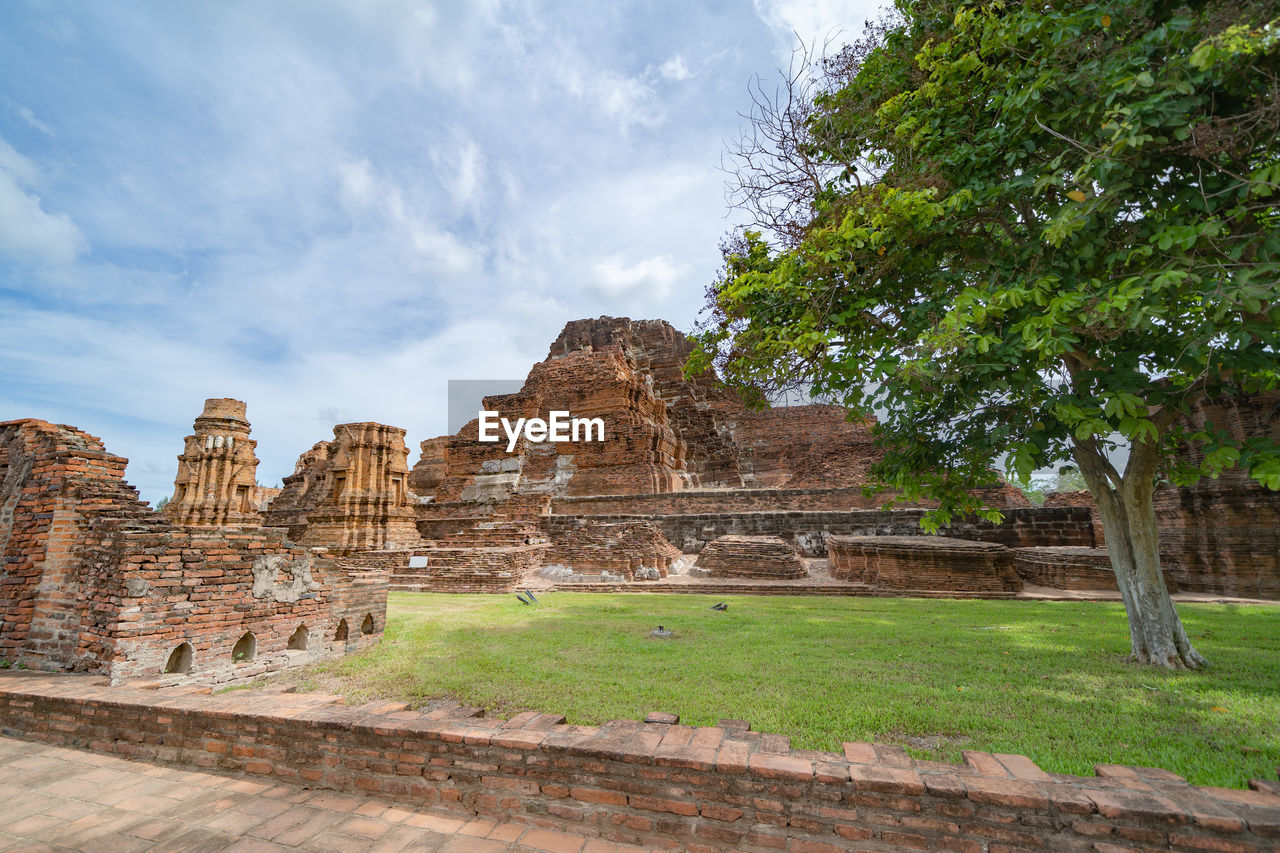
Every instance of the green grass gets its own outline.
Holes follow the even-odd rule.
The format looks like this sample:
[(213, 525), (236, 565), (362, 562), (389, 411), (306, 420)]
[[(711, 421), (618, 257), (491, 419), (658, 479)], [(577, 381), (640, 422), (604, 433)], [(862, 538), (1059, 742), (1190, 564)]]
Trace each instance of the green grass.
[[(1192, 640), (1214, 665), (1204, 673), (1167, 673), (1129, 664), (1126, 616), (1119, 603), (732, 596), (727, 613), (707, 609), (719, 598), (704, 595), (544, 593), (538, 608), (523, 607), (514, 597), (392, 593), (386, 635), (377, 648), (311, 668), (298, 676), (301, 689), (333, 689), (352, 701), (388, 697), (423, 705), (448, 697), (504, 717), (526, 708), (563, 714), (573, 723), (591, 724), (663, 710), (678, 713), (686, 724), (709, 725), (721, 718), (745, 718), (759, 731), (789, 734), (796, 748), (839, 750), (841, 741), (870, 740), (904, 744), (915, 756), (959, 761), (962, 748), (1026, 754), (1047, 771), (1089, 775), (1097, 762), (1165, 767), (1198, 784), (1244, 787), (1249, 777), (1274, 778), (1280, 759), (1280, 607), (1181, 604), (1180, 611)], [(660, 623), (676, 632), (671, 640), (649, 639), (648, 631)]]

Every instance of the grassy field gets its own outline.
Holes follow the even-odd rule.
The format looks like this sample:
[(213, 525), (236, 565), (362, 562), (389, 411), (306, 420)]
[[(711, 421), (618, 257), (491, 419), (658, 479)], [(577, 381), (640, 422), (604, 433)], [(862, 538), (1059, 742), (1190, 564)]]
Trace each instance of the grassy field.
[[(679, 713), (683, 722), (702, 726), (726, 717), (749, 720), (755, 730), (790, 734), (795, 747), (839, 750), (841, 741), (870, 740), (903, 744), (916, 756), (958, 761), (963, 748), (1027, 754), (1045, 770), (1089, 775), (1095, 762), (1168, 767), (1198, 784), (1243, 787), (1249, 777), (1273, 778), (1280, 763), (1280, 607), (1183, 604), (1180, 608), (1188, 633), (1214, 666), (1203, 673), (1163, 673), (1127, 664), (1126, 618), (1119, 603), (791, 597), (732, 597), (726, 613), (708, 609), (718, 598), (701, 595), (545, 593), (538, 608), (524, 607), (514, 597), (392, 593), (385, 640), (367, 652), (317, 666), (296, 676), (301, 689), (331, 689), (355, 701), (389, 696), (422, 705), (447, 697), (505, 716), (527, 708), (563, 714), (573, 723), (593, 724), (663, 710)], [(659, 623), (675, 631), (668, 641), (647, 636)]]

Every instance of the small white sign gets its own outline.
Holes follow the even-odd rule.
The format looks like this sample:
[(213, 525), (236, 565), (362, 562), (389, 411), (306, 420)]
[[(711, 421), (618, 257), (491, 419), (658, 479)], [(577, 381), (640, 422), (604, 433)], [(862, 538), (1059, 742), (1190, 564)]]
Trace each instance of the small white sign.
[(428, 556), (424, 555), (411, 555), (409, 558), (409, 568), (426, 568), (428, 564)]

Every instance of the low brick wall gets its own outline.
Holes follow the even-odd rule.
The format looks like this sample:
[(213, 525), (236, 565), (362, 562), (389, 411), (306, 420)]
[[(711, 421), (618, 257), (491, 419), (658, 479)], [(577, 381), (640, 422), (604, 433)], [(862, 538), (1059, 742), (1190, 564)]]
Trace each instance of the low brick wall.
[(661, 577), (666, 577), (671, 566), (682, 557), (681, 551), (665, 539), (655, 525), (646, 521), (633, 521), (618, 523), (606, 523), (590, 518), (580, 518), (572, 525), (558, 525), (552, 532), (552, 545), (544, 559), (544, 567), (557, 566), (567, 568), (575, 574), (600, 575), (603, 571), (635, 581), (637, 571), (643, 568), (653, 569)]
[[(564, 591), (613, 593), (634, 592), (691, 595), (721, 595), (846, 596), (855, 597), (1000, 600), (1018, 598), (1018, 593), (1013, 592), (910, 589), (883, 589), (842, 581), (827, 581), (810, 578), (782, 581), (733, 578), (704, 578), (694, 582), (683, 580), (674, 582), (664, 581), (649, 582), (642, 585), (628, 582), (578, 582), (557, 584), (557, 588)], [(1038, 596), (1039, 600), (1079, 600), (1075, 598), (1049, 598)]]
[(549, 546), (544, 544), (503, 547), (432, 548), (416, 550), (414, 554), (427, 556), (427, 566), (423, 568), (410, 568), (406, 559), (404, 567), (395, 569), (391, 579), (390, 588), (397, 591), (473, 593), (500, 593), (513, 591), (542, 565), (544, 555)]
[(831, 573), (833, 578), (849, 580), (887, 589), (961, 590), (979, 592), (1003, 591), (1017, 592), (1023, 584), (1013, 570), (1013, 552), (1001, 545), (939, 536), (884, 536), (850, 537), (835, 536), (829, 540)]
[[(632, 514), (591, 516), (601, 521), (650, 520), (660, 528), (667, 539), (687, 553), (699, 552), (708, 543), (723, 535), (778, 536), (793, 544), (801, 554), (811, 557), (826, 557), (826, 537), (832, 535), (920, 535), (919, 521), (925, 510), (918, 509), (889, 510), (734, 512), (704, 514), (651, 516)], [(1004, 509), (1005, 520), (999, 526), (978, 518), (960, 521), (944, 529), (943, 534), (951, 537), (997, 543), (1011, 547), (1047, 545), (1092, 547), (1095, 541), (1088, 507), (1032, 508)], [(544, 521), (554, 533), (558, 526), (575, 524), (573, 517), (553, 515)]]
[[(1027, 583), (1065, 590), (1118, 590), (1118, 585), (1106, 548), (1052, 547), (1017, 548), (1014, 555), (1014, 570)], [(1170, 586), (1170, 591), (1176, 591), (1176, 587)]]
[(624, 513), (640, 513), (652, 515), (664, 515), (775, 511), (781, 507), (791, 510), (811, 511), (865, 509), (875, 509), (884, 501), (883, 497), (865, 495), (861, 488), (797, 489), (706, 489), (641, 495), (604, 495), (557, 497), (552, 503), (552, 513), (563, 515), (608, 515)]
[(796, 551), (781, 538), (769, 536), (757, 537), (728, 535), (720, 537), (701, 550), (695, 565), (714, 578), (753, 578), (783, 580), (802, 578), (808, 575), (805, 566)]
[(375, 794), (413, 804), (523, 821), (645, 846), (696, 851), (741, 851), (954, 850), (983, 853), (1030, 849), (1108, 851), (1163, 849), (1262, 853), (1280, 844), (1280, 784), (1256, 781), (1257, 791), (1195, 787), (1167, 771), (1100, 765), (1096, 779), (1044, 773), (1024, 756), (966, 752), (964, 765), (911, 760), (899, 747), (849, 742), (841, 754), (790, 749), (788, 737), (751, 732), (744, 723), (723, 720), (718, 727), (682, 727), (674, 716), (651, 715), (651, 722), (617, 721), (599, 727), (563, 725), (563, 717), (527, 712), (507, 720), (483, 719), (474, 708), (413, 712), (398, 702), (347, 707), (332, 695), (246, 693), (203, 695), (106, 687), (93, 677), (0, 672), (0, 721), (4, 734), (189, 767), (221, 769), (291, 783)]

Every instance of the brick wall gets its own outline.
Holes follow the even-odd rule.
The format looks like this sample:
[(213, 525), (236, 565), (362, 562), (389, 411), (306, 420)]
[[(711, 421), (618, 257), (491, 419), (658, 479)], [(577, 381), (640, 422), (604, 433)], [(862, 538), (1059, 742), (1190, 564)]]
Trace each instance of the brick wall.
[[(1224, 471), (1218, 479), (1204, 479), (1190, 487), (1161, 486), (1154, 499), (1159, 530), (1162, 565), (1184, 591), (1280, 599), (1280, 491), (1271, 490), (1250, 479), (1245, 471), (1235, 468)], [(1189, 433), (1204, 430), (1226, 433), (1239, 442), (1264, 435), (1280, 441), (1280, 390), (1251, 395), (1201, 400), (1177, 424)], [(1201, 447), (1188, 442), (1179, 447), (1181, 461), (1198, 467), (1205, 459)]]
[(806, 577), (807, 571), (798, 554), (788, 543), (779, 537), (771, 536), (744, 536), (726, 535), (716, 539), (701, 550), (695, 566), (713, 578), (741, 578), (787, 580)]
[[(698, 552), (710, 541), (727, 534), (780, 536), (795, 546), (804, 556), (818, 557), (826, 555), (825, 535), (916, 535), (920, 534), (919, 521), (925, 510), (902, 510), (798, 511), (774, 512), (734, 512), (653, 516), (633, 514), (589, 515), (602, 521), (648, 520), (660, 527), (667, 539), (687, 553)], [(945, 535), (1018, 547), (1037, 545), (1071, 545), (1089, 547), (1093, 546), (1093, 533), (1088, 509), (1083, 507), (1056, 507), (1052, 508), (1016, 508), (1004, 510), (1004, 521), (999, 526), (978, 518), (959, 522), (944, 529)], [(562, 523), (553, 514), (549, 524)], [(433, 524), (446, 525), (446, 520), (436, 520)]]
[(466, 814), (514, 819), (643, 846), (704, 851), (827, 853), (855, 850), (956, 850), (971, 853), (1008, 853), (1019, 850), (1094, 851), (1101, 853), (1158, 849), (1264, 853), (1280, 844), (1280, 784), (1256, 781), (1257, 791), (1197, 787), (1164, 770), (1099, 765), (1096, 778), (1045, 773), (1024, 756), (965, 751), (963, 765), (913, 760), (899, 747), (848, 742), (841, 753), (793, 750), (785, 736), (752, 732), (742, 722), (726, 720), (716, 727), (683, 727), (673, 715), (650, 715), (651, 722), (615, 721), (599, 727), (565, 725), (563, 717), (527, 711), (508, 720), (486, 719), (470, 708), (416, 712), (397, 702), (348, 707), (332, 696), (237, 693), (208, 696), (107, 688), (83, 677), (0, 672), (0, 716), (6, 734), (184, 766), (232, 771), (272, 781), (371, 793), (419, 806), (445, 807)]
[(553, 500), (552, 513), (564, 515), (593, 515), (636, 514), (663, 515), (777, 511), (781, 509), (796, 511), (878, 509), (884, 497), (866, 496), (860, 488), (798, 489), (713, 489), (637, 495), (603, 495), (579, 497), (559, 497)]
[(66, 426), (26, 420), (0, 424), (0, 542), (4, 571), (0, 579), (0, 657), (40, 668), (99, 672), (116, 679), (160, 676), (169, 669), (175, 677), (214, 682), (236, 680), (342, 653), (374, 643), (385, 625), (387, 573), (343, 570), (322, 556), (285, 541), (281, 529), (210, 529), (174, 527), (151, 510), (122, 478), (127, 460), (106, 452), (99, 439)]
[(1016, 592), (1022, 588), (1022, 582), (1013, 570), (1013, 551), (999, 544), (966, 540), (940, 536), (833, 536), (828, 542), (832, 577), (857, 582), (884, 589), (909, 590), (915, 589), (984, 592)]
[[(466, 593), (500, 593), (513, 591), (542, 566), (548, 544), (541, 543), (519, 546), (487, 547), (429, 548), (387, 553), (396, 555), (397, 566), (393, 571), (390, 587), (394, 590)], [(410, 568), (409, 553), (427, 556), (427, 566), (419, 568)]]
[(547, 524), (552, 543), (543, 561), (545, 566), (562, 566), (581, 574), (597, 574), (607, 572), (633, 580), (637, 569), (648, 568), (656, 570), (659, 576), (666, 577), (672, 564), (682, 556), (680, 550), (665, 539), (656, 526), (646, 520), (609, 523), (589, 518), (557, 519), (557, 524)]

